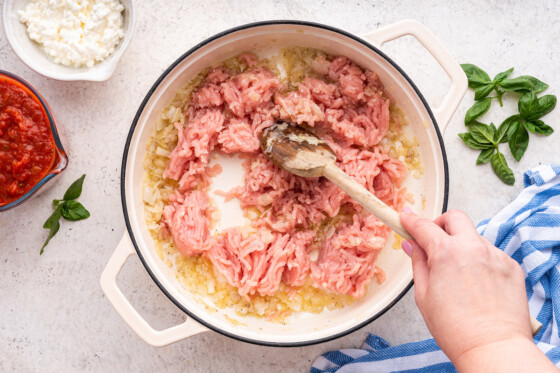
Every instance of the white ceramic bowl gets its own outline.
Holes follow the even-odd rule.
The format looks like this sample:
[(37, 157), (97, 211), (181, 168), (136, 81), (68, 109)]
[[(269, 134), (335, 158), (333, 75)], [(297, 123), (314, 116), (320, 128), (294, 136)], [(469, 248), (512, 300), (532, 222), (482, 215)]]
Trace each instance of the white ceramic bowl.
[[(245, 51), (253, 51), (258, 54), (271, 49), (294, 46), (318, 48), (330, 54), (347, 56), (362, 67), (376, 72), (401, 109), (406, 113), (412, 130), (417, 137), (425, 173), (419, 180), (408, 176), (404, 185), (417, 197), (413, 209), (425, 217), (434, 218), (446, 210), (448, 190), (448, 173), (443, 142), (441, 134), (467, 89), (467, 80), (459, 65), (425, 27), (414, 21), (404, 21), (360, 37), (323, 25), (294, 21), (271, 21), (242, 26), (219, 34), (196, 46), (181, 57), (167, 69), (151, 88), (141, 105), (132, 124), (124, 151), (121, 181), (122, 200), (127, 230), (101, 276), (101, 285), (109, 300), (127, 323), (147, 342), (156, 346), (162, 346), (210, 329), (228, 336), (248, 342), (274, 346), (297, 346), (321, 342), (341, 336), (365, 325), (381, 315), (400, 299), (412, 285), (412, 270), (410, 260), (403, 251), (391, 249), (392, 239), (381, 252), (377, 264), (387, 273), (387, 280), (383, 284), (371, 283), (365, 296), (350, 306), (317, 314), (297, 313), (289, 317), (285, 325), (251, 317), (240, 317), (231, 309), (222, 309), (212, 313), (180, 284), (173, 269), (168, 267), (157, 255), (144, 219), (144, 207), (142, 198), (143, 162), (146, 152), (146, 145), (152, 135), (156, 119), (181, 87), (185, 85), (203, 69)], [(183, 324), (161, 331), (154, 330), (137, 312), (118, 288), (116, 278), (127, 258), (136, 253), (159, 288), (189, 316)], [(415, 85), (399, 67), (371, 43), (378, 45), (407, 34), (415, 36), (441, 65), (452, 81), (451, 88), (442, 105), (432, 111)], [(232, 165), (226, 165), (222, 184), (214, 188), (226, 190), (230, 180), (239, 179), (240, 175)], [(222, 219), (236, 223), (234, 214), (222, 211)], [(421, 206), (425, 198), (425, 209)], [(239, 321), (235, 325), (231, 319)]]
[(131, 40), (134, 28), (135, 19), (134, 0), (120, 0), (124, 7), (124, 36), (120, 43), (112, 54), (102, 61), (89, 68), (85, 67), (72, 67), (60, 65), (51, 60), (42, 49), (40, 45), (29, 38), (26, 29), (26, 25), (20, 22), (17, 13), (20, 10), (24, 9), (30, 0), (5, 0), (3, 6), (3, 24), (6, 36), (9, 43), (17, 56), (30, 68), (43, 76), (57, 80), (66, 81), (105, 81), (112, 75), (119, 61), (129, 44)]

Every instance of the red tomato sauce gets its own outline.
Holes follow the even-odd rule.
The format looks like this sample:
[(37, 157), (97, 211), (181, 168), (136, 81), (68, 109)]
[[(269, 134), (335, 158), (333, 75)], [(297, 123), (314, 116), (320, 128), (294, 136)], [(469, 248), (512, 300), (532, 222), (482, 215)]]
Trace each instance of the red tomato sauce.
[(7, 204), (18, 199), (26, 193), (49, 172), (56, 158), (56, 149), (47, 114), (40, 102), (31, 91), (20, 83), (8, 77), (0, 75), (0, 206)]

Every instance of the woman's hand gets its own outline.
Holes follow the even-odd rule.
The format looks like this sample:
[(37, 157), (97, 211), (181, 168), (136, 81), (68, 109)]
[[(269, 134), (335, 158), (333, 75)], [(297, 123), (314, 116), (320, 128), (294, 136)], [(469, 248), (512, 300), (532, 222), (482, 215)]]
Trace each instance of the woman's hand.
[[(509, 366), (502, 358), (503, 364), (490, 365), (495, 358), (514, 348), (526, 351), (520, 354), (526, 357), (528, 353), (538, 354), (545, 359), (543, 367), (555, 367), (534, 345), (532, 340), (523, 270), (516, 262), (477, 233), (473, 224), (463, 211), (452, 210), (432, 221), (421, 218), (412, 213), (401, 212), (401, 221), (406, 230), (414, 237), (415, 241), (403, 243), (403, 249), (411, 254), (415, 286), (415, 300), (430, 331), (442, 349), (458, 369), (473, 368), (477, 370)], [(528, 359), (528, 367), (535, 369), (534, 359)], [(524, 365), (515, 364), (516, 371)], [(475, 363), (480, 359), (483, 367)]]

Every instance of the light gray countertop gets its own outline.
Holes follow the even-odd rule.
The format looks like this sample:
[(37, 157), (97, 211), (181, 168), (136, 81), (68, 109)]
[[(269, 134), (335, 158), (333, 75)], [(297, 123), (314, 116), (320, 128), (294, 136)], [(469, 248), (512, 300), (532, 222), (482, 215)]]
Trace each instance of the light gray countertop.
[[(134, 38), (112, 78), (103, 83), (53, 81), (37, 75), (18, 60), (0, 31), (0, 68), (24, 77), (46, 97), (69, 139), (70, 166), (47, 192), (17, 208), (0, 214), (0, 371), (23, 371), (64, 372), (68, 371), (271, 372), (307, 371), (317, 355), (333, 349), (360, 347), (369, 332), (378, 334), (394, 345), (430, 337), (410, 292), (396, 305), (376, 321), (345, 337), (321, 345), (284, 349), (256, 346), (233, 340), (213, 332), (204, 333), (163, 348), (153, 348), (142, 341), (123, 321), (106, 299), (99, 285), (100, 274), (125, 230), (120, 200), (120, 165), (125, 138), (134, 115), (148, 89), (168, 65), (193, 45), (225, 29), (249, 22), (272, 19), (298, 19), (324, 23), (358, 34), (407, 18), (417, 19), (430, 28), (458, 61), (475, 63), (493, 74), (515, 66), (515, 74), (532, 74), (551, 84), (548, 93), (559, 94), (560, 26), (560, 3), (552, 1), (529, 2), (523, 1), (344, 1), (212, 0), (187, 2), (186, 1), (137, 1), (137, 22)], [(560, 130), (547, 138), (532, 135), (527, 153), (519, 164), (513, 160), (506, 147), (502, 147), (518, 181), (514, 187), (505, 186), (493, 174), (489, 165), (475, 166), (477, 154), (464, 146), (456, 133), (464, 131), (463, 116), (474, 98), (469, 90), (444, 135), (450, 170), (450, 207), (464, 209), (476, 221), (492, 216), (522, 189), (522, 172), (528, 168), (546, 163), (560, 163)], [(118, 283), (149, 322), (158, 329), (182, 322), (184, 316), (155, 285), (137, 258), (133, 257), (125, 266)], [(431, 102), (437, 102), (445, 90), (446, 80), (418, 45), (407, 39), (386, 45), (385, 51), (408, 71)], [(87, 174), (82, 201), (92, 214), (89, 220), (73, 224), (65, 222), (42, 256), (38, 252), (47, 232), (40, 227), (51, 212), (50, 201), (63, 195), (65, 188), (83, 173)], [(516, 102), (508, 100), (503, 108), (494, 107), (486, 118), (498, 122), (515, 109)], [(560, 108), (545, 118), (554, 128), (560, 129)]]

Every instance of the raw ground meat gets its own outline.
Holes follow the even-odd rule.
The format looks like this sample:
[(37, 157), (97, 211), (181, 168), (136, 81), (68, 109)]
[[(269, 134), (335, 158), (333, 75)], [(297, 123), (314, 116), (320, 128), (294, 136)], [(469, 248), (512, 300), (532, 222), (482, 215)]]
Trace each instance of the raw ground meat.
[[(171, 196), (163, 214), (162, 223), (183, 255), (204, 255), (209, 258), (218, 272), (248, 300), (253, 294), (274, 295), (282, 282), (293, 287), (302, 286), (309, 275), (316, 286), (358, 298), (364, 295), (368, 284), (375, 275), (380, 282), (385, 275), (374, 263), (391, 230), (369, 214), (325, 178), (301, 178), (274, 166), (259, 150), (259, 137), (263, 129), (279, 120), (312, 126), (336, 152), (338, 166), (385, 202), (396, 209), (402, 208), (405, 193), (401, 183), (408, 171), (400, 160), (389, 157), (388, 149), (380, 144), (390, 125), (390, 102), (377, 75), (371, 71), (364, 71), (345, 57), (326, 58), (320, 54), (311, 65), (323, 78), (306, 77), (295, 90), (288, 92), (277, 77), (269, 70), (259, 66), (259, 58), (248, 53), (238, 57), (249, 67), (238, 75), (222, 67), (212, 70), (193, 94), (187, 113), (188, 119), (184, 127), (177, 123), (178, 141), (163, 176), (179, 181), (178, 188)], [(243, 208), (259, 211), (258, 217), (251, 221), (252, 233), (235, 226), (213, 237), (210, 233), (211, 207), (206, 189), (215, 171), (208, 169), (210, 154), (215, 150), (227, 153), (244, 153), (245, 184), (228, 191), (228, 198), (238, 198)], [(333, 222), (331, 233), (320, 233), (319, 228)], [(309, 254), (311, 250), (319, 250), (318, 260), (312, 261)]]

